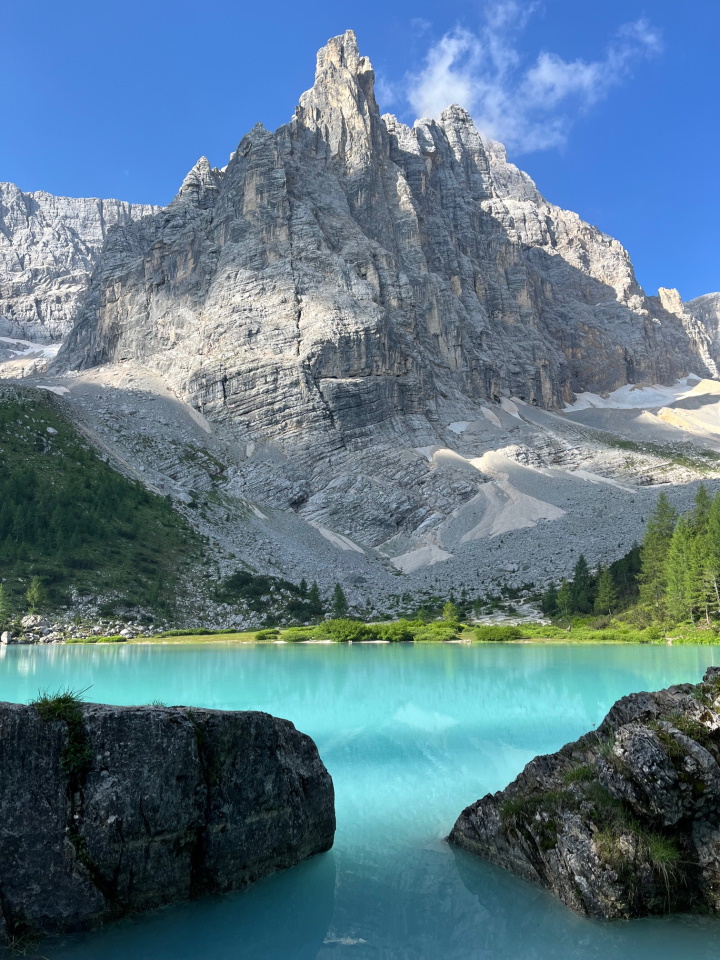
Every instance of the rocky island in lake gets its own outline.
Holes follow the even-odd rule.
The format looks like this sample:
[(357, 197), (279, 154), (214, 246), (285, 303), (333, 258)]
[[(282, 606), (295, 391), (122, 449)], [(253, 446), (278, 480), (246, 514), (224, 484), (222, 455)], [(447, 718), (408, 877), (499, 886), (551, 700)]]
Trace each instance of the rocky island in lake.
[(449, 841), (548, 889), (576, 912), (603, 919), (629, 918), (675, 911), (718, 912), (720, 905), (720, 667), (710, 667), (699, 685), (683, 684), (653, 693), (635, 693), (617, 701), (599, 728), (551, 755), (536, 757), (504, 791), (487, 795), (465, 809), (455, 823)]
[(334, 786), (312, 740), (287, 721), (259, 712), (234, 712), (181, 707), (87, 705), (70, 693), (27, 704), (0, 703), (0, 942), (32, 935), (86, 929), (122, 916), (203, 894), (234, 890), (332, 847), (335, 830)]

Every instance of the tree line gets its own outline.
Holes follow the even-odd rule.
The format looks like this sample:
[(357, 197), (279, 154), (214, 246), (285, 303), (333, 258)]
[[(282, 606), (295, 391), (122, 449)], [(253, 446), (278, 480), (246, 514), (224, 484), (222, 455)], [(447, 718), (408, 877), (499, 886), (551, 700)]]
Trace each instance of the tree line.
[(711, 497), (704, 485), (697, 489), (693, 509), (679, 515), (665, 493), (661, 494), (648, 520), (642, 544), (634, 546), (624, 557), (608, 566), (592, 571), (583, 555), (578, 559), (571, 580), (563, 579), (559, 586), (552, 584), (542, 596), (541, 607), (546, 615), (564, 618), (591, 615), (612, 615), (629, 610), (646, 622), (666, 626), (685, 622), (709, 624), (720, 617), (720, 492)]

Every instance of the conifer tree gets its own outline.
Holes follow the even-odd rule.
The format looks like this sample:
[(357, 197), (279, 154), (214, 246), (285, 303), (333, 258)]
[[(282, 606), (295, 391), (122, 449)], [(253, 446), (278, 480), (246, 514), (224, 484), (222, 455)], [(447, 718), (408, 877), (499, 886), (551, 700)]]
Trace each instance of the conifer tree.
[(613, 577), (609, 568), (605, 568), (600, 570), (597, 583), (597, 594), (594, 603), (595, 614), (611, 614), (617, 603), (618, 598), (617, 591)]
[(696, 491), (695, 502), (695, 506), (692, 512), (692, 524), (693, 530), (696, 535), (704, 536), (707, 532), (707, 528), (710, 510), (712, 501), (704, 485), (700, 485)]
[(708, 515), (706, 541), (706, 565), (705, 574), (711, 605), (716, 614), (720, 614), (720, 491), (713, 498)]
[(451, 599), (444, 604), (442, 614), (444, 621), (457, 621), (459, 618), (459, 614), (458, 607)]
[(554, 583), (551, 583), (547, 590), (543, 595), (541, 602), (541, 609), (544, 614), (548, 616), (554, 616), (558, 611), (558, 592)]
[(567, 618), (573, 611), (573, 593), (570, 584), (563, 578), (559, 589), (557, 593), (557, 602), (560, 615)]
[(340, 583), (336, 583), (334, 590), (331, 614), (334, 619), (340, 619), (346, 617), (348, 612), (348, 604), (342, 587)]
[(649, 517), (641, 550), (641, 568), (639, 578), (641, 586), (640, 592), (641, 600), (649, 606), (655, 618), (662, 619), (666, 585), (666, 559), (677, 520), (677, 514), (664, 493), (659, 496), (654, 512)]
[(9, 600), (4, 585), (0, 583), (0, 632), (8, 628), (11, 615), (11, 609)]
[(580, 613), (588, 613), (592, 611), (593, 607), (593, 582), (587, 562), (583, 554), (581, 554), (575, 566), (571, 589), (573, 611)]
[(309, 590), (307, 599), (309, 616), (322, 616), (324, 610), (317, 583), (314, 581)]
[(30, 612), (35, 613), (38, 607), (42, 605), (45, 599), (45, 592), (42, 582), (36, 574), (32, 579), (26, 594)]
[(678, 519), (668, 550), (664, 566), (665, 570), (666, 598), (668, 612), (675, 622), (693, 618), (694, 609), (693, 600), (693, 575), (695, 547), (691, 519), (684, 515)]

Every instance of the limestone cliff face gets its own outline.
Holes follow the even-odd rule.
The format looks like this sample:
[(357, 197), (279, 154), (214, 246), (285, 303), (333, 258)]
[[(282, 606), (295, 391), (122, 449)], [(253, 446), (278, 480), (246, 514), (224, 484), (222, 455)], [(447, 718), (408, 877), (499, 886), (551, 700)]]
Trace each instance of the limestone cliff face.
[(286, 450), (312, 443), (316, 455), (347, 447), (400, 418), (433, 418), (445, 401), (470, 402), (512, 395), (539, 406), (556, 407), (578, 390), (602, 391), (639, 380), (668, 381), (692, 371), (711, 375), (709, 345), (699, 325), (690, 332), (681, 317), (646, 298), (637, 283), (627, 254), (618, 242), (541, 198), (531, 180), (507, 161), (501, 145), (483, 140), (465, 110), (450, 106), (438, 120), (419, 120), (412, 129), (378, 111), (372, 67), (349, 32), (331, 40), (318, 55), (315, 86), (302, 96), (292, 121), (272, 134), (259, 125), (244, 138), (224, 172), (211, 169), (204, 157), (187, 177), (177, 198), (166, 210), (113, 232), (56, 369), (67, 370), (135, 357), (165, 375), (178, 393), (211, 418), (228, 421), (249, 440), (281, 440)]
[(335, 828), (333, 785), (312, 741), (287, 721), (256, 712), (226, 712), (201, 709), (83, 705), (56, 711), (8, 703), (0, 704), (0, 798), (3, 814), (0, 830), (0, 938), (19, 938), (25, 933), (48, 933), (84, 929), (118, 917), (205, 893), (235, 889), (331, 847)]
[(110, 228), (116, 225), (124, 225), (155, 212), (158, 208), (113, 200), (79, 199), (54, 196), (45, 192), (24, 193), (12, 183), (0, 183), (0, 335), (9, 335), (35, 341), (59, 340), (70, 331), (78, 304), (86, 292), (91, 272)]
[(686, 312), (691, 315), (707, 334), (711, 345), (711, 352), (716, 358), (720, 357), (720, 292), (714, 292), (696, 298), (684, 304)]
[(463, 811), (450, 833), (449, 841), (548, 889), (576, 912), (604, 919), (627, 918), (679, 910), (720, 911), (720, 668), (710, 667), (700, 685), (687, 684), (652, 693), (633, 694), (617, 701), (599, 728), (551, 755), (535, 758), (505, 790), (478, 800)]

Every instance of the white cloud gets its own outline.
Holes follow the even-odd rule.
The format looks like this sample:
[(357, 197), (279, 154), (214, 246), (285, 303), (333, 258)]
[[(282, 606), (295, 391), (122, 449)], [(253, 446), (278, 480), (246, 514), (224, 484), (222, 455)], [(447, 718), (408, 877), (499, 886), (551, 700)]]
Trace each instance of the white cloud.
[(600, 59), (587, 61), (581, 59), (567, 60), (552, 52), (541, 51), (529, 65), (518, 49), (518, 38), (538, 4), (513, 0), (496, 0), (486, 7), (483, 23), (477, 33), (458, 26), (431, 46), (421, 71), (406, 76), (404, 84), (380, 87), (396, 102), (404, 97), (418, 117), (436, 117), (449, 104), (458, 103), (472, 114), (480, 130), (488, 136), (503, 141), (512, 151), (520, 153), (559, 147), (565, 143), (573, 122), (629, 76), (634, 65), (662, 51), (660, 32), (644, 19), (621, 26)]

